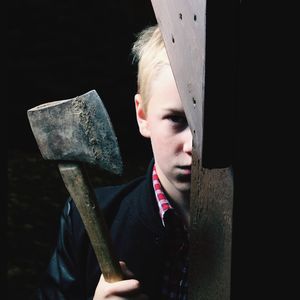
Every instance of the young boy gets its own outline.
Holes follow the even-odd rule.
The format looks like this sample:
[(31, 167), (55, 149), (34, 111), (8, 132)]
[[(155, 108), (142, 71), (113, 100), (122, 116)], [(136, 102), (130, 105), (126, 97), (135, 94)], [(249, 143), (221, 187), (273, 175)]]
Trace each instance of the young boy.
[(96, 194), (110, 230), (114, 249), (123, 271), (127, 278), (121, 282), (107, 283), (103, 277), (78, 212), (72, 199), (68, 199), (62, 215), (57, 246), (53, 254), (46, 274), (38, 291), (38, 299), (154, 299), (187, 299), (187, 258), (188, 246), (189, 202), (192, 156), (192, 135), (187, 122), (166, 52), (161, 34), (158, 26), (152, 26), (141, 32), (133, 47), (133, 54), (138, 63), (138, 93), (134, 97), (137, 121), (141, 135), (150, 139), (154, 157), (149, 166), (146, 175), (127, 184), (111, 187), (103, 187), (96, 189)]

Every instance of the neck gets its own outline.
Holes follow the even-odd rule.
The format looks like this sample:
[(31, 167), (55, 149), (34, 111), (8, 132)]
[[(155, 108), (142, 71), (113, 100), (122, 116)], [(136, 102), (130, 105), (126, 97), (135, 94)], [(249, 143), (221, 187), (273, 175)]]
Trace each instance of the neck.
[(177, 194), (179, 195), (173, 195), (171, 196), (164, 188), (164, 191), (169, 200), (172, 205), (180, 215), (182, 218), (184, 223), (188, 228), (190, 224), (190, 216), (189, 197), (190, 197), (189, 193), (183, 193), (185, 194), (179, 193)]
[(190, 214), (189, 199), (189, 195), (183, 195), (185, 196), (178, 199), (175, 199), (174, 201), (176, 208), (182, 217), (185, 225), (188, 227), (189, 227), (190, 223)]
[(190, 215), (189, 204), (190, 192), (186, 190), (185, 191), (181, 191), (180, 189), (174, 187), (168, 180), (160, 170), (159, 166), (156, 165), (156, 171), (162, 188), (168, 199), (172, 205), (178, 212), (181, 216), (186, 226), (189, 226), (190, 222)]

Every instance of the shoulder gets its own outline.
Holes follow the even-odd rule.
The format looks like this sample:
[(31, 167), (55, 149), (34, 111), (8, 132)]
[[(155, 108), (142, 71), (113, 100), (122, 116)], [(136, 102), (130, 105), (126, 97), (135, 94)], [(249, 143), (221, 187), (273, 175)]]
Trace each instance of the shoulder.
[(102, 209), (106, 209), (108, 206), (113, 204), (112, 202), (116, 201), (116, 199), (120, 199), (124, 198), (129, 195), (134, 194), (137, 189), (144, 184), (145, 180), (146, 180), (145, 176), (142, 176), (135, 179), (128, 183), (119, 185), (111, 186), (104, 186), (95, 188), (95, 194), (99, 205)]
[[(119, 218), (126, 215), (128, 209), (133, 209), (136, 215), (139, 214), (149, 214), (149, 206), (153, 205), (150, 196), (153, 191), (151, 190), (152, 182), (151, 178), (153, 163), (153, 161), (151, 161), (144, 176), (140, 176), (127, 183), (116, 185), (96, 187), (94, 190), (98, 206), (100, 207), (108, 226), (111, 226), (114, 221), (116, 216)], [(64, 216), (72, 232), (76, 232), (76, 236), (81, 234), (85, 232), (81, 217), (73, 199), (69, 198), (64, 209)], [(140, 199), (147, 200), (145, 201), (140, 201)]]
[[(96, 187), (94, 190), (98, 206), (100, 207), (104, 214), (107, 221), (111, 218), (115, 210), (123, 203), (125, 198), (126, 199), (130, 198), (134, 199), (141, 189), (143, 191), (146, 180), (146, 176), (141, 176), (136, 178), (128, 183), (117, 185)], [(64, 209), (64, 214), (70, 218), (72, 223), (81, 223), (81, 218), (77, 209), (75, 203), (72, 198), (69, 198)]]

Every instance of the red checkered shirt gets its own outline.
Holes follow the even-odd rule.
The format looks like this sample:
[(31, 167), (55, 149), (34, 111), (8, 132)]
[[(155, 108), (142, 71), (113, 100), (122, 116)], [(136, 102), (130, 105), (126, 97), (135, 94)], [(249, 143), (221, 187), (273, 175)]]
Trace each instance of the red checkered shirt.
[(178, 215), (166, 197), (163, 191), (157, 174), (155, 165), (154, 165), (152, 174), (153, 184), (160, 215), (163, 225), (166, 229), (168, 234), (168, 239), (163, 271), (162, 294), (162, 299), (166, 299), (187, 300), (187, 292), (188, 282), (187, 278), (188, 264), (188, 236), (187, 231)]

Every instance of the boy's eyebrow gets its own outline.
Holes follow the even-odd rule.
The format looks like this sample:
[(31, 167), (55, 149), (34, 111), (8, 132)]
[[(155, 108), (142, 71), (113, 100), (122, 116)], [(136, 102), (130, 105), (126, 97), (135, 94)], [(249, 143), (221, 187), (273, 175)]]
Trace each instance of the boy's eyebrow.
[(185, 116), (185, 114), (184, 110), (171, 108), (167, 108), (163, 110), (167, 113), (170, 113), (177, 114)]

